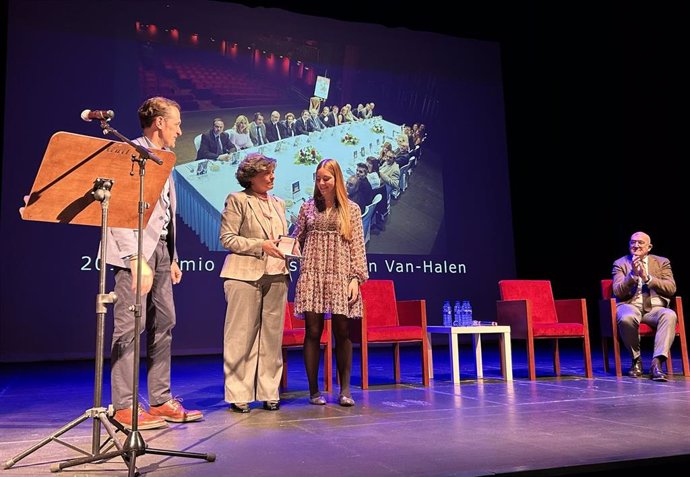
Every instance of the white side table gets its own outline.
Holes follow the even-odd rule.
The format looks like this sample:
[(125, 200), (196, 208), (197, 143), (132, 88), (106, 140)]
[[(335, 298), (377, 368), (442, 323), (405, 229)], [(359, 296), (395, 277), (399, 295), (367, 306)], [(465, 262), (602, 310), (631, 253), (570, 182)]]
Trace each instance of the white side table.
[[(463, 334), (472, 336), (475, 355), (477, 378), (483, 378), (483, 373), (481, 339), (481, 334), (500, 334), (499, 338), (501, 355), (501, 366), (503, 374), (503, 378), (507, 381), (513, 381), (510, 330), (510, 326), (427, 326), (427, 332), (429, 336), (429, 343), (431, 343), (431, 333), (437, 333), (448, 334), (449, 338), (450, 363), (453, 375), (453, 383), (460, 383), (459, 362), (458, 336)], [(433, 364), (429, 359), (429, 375), (433, 378)]]

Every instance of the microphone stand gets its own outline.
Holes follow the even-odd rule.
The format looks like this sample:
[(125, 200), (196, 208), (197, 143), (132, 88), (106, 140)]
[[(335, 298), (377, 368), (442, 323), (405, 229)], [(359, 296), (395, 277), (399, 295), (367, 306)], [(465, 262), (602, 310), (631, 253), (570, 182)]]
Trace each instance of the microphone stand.
[[(139, 383), (140, 351), (141, 286), (143, 253), (143, 241), (142, 236), (144, 225), (144, 211), (150, 206), (144, 202), (144, 182), (146, 162), (150, 159), (159, 165), (163, 164), (162, 160), (146, 147), (133, 142), (121, 134), (108, 123), (109, 119), (102, 119), (100, 124), (104, 135), (111, 133), (134, 148), (139, 156), (132, 155), (131, 160), (139, 165), (139, 190), (137, 240), (138, 249), (136, 294), (135, 305), (130, 307), (130, 311), (134, 311), (134, 349), (132, 419), (131, 431), (127, 431), (120, 423), (111, 418), (118, 429), (127, 434), (124, 445), (116, 451), (104, 454), (70, 460), (50, 467), (52, 472), (58, 472), (65, 468), (101, 460), (106, 460), (116, 456), (122, 456), (128, 466), (128, 477), (134, 477), (139, 475), (136, 466), (136, 458), (141, 455), (150, 454), (203, 459), (209, 462), (215, 461), (216, 457), (214, 453), (198, 453), (149, 448), (146, 444), (138, 429), (138, 417), (139, 399), (138, 395)], [(103, 256), (101, 270), (105, 270), (105, 260)], [(105, 254), (103, 245), (101, 253)]]
[[(127, 462), (127, 456), (123, 454), (123, 446), (116, 437), (116, 430), (108, 419), (112, 414), (112, 409), (107, 409), (101, 406), (103, 370), (103, 354), (105, 330), (105, 316), (107, 311), (106, 304), (113, 304), (118, 300), (115, 292), (105, 293), (106, 249), (108, 215), (111, 192), (110, 192), (115, 180), (106, 178), (97, 178), (94, 182), (92, 193), (94, 200), (101, 202), (101, 239), (99, 281), (99, 288), (96, 303), (96, 313), (97, 317), (96, 332), (95, 377), (93, 407), (87, 410), (83, 414), (21, 453), (8, 460), (4, 464), (4, 469), (9, 469), (20, 460), (26, 457), (50, 442), (57, 442), (90, 457), (80, 459), (88, 462), (99, 461), (120, 455)], [(89, 419), (93, 419), (92, 440), (91, 453), (87, 452), (73, 445), (61, 440), (60, 436)], [(101, 423), (110, 437), (100, 446), (100, 428)], [(58, 472), (64, 464), (54, 464), (51, 468), (51, 472)], [(104, 449), (110, 449), (113, 445), (119, 450), (108, 453), (100, 453)]]

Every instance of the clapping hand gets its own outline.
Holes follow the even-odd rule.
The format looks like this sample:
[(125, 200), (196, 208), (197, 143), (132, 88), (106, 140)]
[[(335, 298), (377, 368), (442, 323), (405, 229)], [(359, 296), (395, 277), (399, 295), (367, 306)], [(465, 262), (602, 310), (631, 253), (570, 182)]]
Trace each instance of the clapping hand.
[(633, 256), (633, 275), (642, 278), (643, 281), (648, 281), (648, 276), (646, 268), (644, 265), (644, 258), (639, 256)]

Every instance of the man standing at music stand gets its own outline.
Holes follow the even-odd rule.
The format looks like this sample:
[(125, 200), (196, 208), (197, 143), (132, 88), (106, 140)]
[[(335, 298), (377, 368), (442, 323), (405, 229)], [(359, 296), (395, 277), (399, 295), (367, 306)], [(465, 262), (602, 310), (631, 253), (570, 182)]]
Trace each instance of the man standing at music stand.
[[(135, 364), (134, 349), (135, 315), (132, 310), (136, 302), (136, 285), (138, 260), (142, 260), (141, 267), (141, 330), (147, 329), (147, 384), (150, 407), (148, 413), (139, 405), (137, 423), (139, 429), (153, 429), (167, 426), (167, 422), (186, 422), (202, 420), (203, 414), (197, 410), (186, 410), (172, 394), (170, 381), (172, 330), (176, 321), (172, 287), (181, 281), (182, 273), (178, 265), (175, 241), (175, 213), (176, 203), (174, 182), (171, 175), (166, 181), (160, 196), (143, 231), (143, 257), (138, 257), (137, 230), (109, 227), (105, 261), (115, 269), (115, 293), (119, 297), (114, 306), (114, 327), (111, 358), (111, 384), (112, 404), (115, 410), (114, 419), (128, 429), (132, 428), (132, 409), (134, 389), (138, 388), (132, 381), (132, 370)], [(131, 141), (147, 148), (166, 149), (174, 148), (176, 140), (182, 133), (179, 103), (166, 98), (155, 97), (146, 100), (138, 110), (143, 136)]]

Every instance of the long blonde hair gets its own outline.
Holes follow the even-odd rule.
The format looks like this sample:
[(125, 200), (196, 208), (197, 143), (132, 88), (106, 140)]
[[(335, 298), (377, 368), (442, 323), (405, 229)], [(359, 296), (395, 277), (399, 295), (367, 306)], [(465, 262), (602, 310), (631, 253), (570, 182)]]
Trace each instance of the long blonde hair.
[[(318, 172), (321, 168), (325, 168), (334, 178), (335, 184), (335, 206), (337, 210), (339, 221), (339, 230), (342, 237), (349, 242), (352, 238), (352, 226), (350, 218), (349, 203), (342, 171), (337, 161), (333, 159), (324, 159), (318, 165), (316, 171)], [(326, 209), (325, 200), (318, 187), (314, 187), (314, 199), (317, 209), (322, 212)]]

